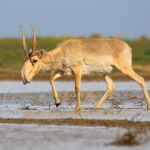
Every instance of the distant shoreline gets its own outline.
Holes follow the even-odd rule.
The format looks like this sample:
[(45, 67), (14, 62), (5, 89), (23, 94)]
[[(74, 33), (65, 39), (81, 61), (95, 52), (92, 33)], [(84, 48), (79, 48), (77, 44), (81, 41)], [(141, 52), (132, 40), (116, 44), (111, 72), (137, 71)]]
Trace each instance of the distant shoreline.
[[(8, 74), (7, 75), (5, 74), (0, 74), (0, 81), (11, 80), (18, 81), (22, 80), (20, 75), (18, 74), (19, 75), (13, 74), (15, 75), (10, 74), (12, 75)], [(123, 81), (127, 81), (134, 80), (125, 75), (121, 73), (114, 73), (110, 75), (113, 80)], [(91, 75), (87, 76), (83, 76), (82, 78), (82, 81), (91, 81), (104, 80), (104, 79), (103, 75)], [(38, 81), (48, 81), (49, 79), (49, 75), (47, 74), (41, 74), (37, 75), (34, 79), (33, 77), (33, 80)], [(58, 79), (57, 80), (61, 81), (74, 80), (74, 77), (72, 76), (64, 76)], [(150, 80), (150, 75), (148, 74), (140, 74), (140, 76), (141, 76), (146, 80)]]
[[(22, 80), (21, 78), (21, 74), (20, 72), (21, 68), (20, 67), (18, 68), (0, 68), (0, 80)], [(133, 64), (133, 67), (136, 73), (142, 77), (146, 80), (150, 80), (150, 64)], [(133, 80), (126, 75), (125, 75), (121, 72), (115, 69), (114, 70), (110, 75), (110, 78), (111, 76), (113, 80), (126, 80), (124, 81)], [(102, 74), (97, 74), (95, 75), (90, 75), (82, 76), (82, 80), (88, 81), (97, 80), (104, 80), (104, 78)], [(49, 80), (49, 78), (50, 72), (46, 71), (48, 72), (41, 72), (32, 79), (34, 80)], [(69, 80), (73, 80), (73, 76), (64, 76), (56, 80), (60, 80), (64, 81)]]

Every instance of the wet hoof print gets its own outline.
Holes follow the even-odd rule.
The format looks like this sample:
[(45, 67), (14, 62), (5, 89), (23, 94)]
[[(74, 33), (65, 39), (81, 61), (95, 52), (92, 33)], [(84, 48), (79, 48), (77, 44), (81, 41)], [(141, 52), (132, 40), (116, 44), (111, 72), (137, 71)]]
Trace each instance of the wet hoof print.
[(57, 109), (59, 105), (60, 107), (61, 103), (56, 103), (56, 105), (55, 103), (56, 107)]

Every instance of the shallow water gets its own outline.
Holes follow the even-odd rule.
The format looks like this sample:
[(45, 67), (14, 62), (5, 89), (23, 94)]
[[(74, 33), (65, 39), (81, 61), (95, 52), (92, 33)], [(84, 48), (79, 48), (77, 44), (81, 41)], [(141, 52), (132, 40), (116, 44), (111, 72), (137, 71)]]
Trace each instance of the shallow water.
[[(30, 106), (30, 109), (39, 109), (44, 110), (46, 105), (47, 109), (50, 103), (51, 106), (51, 110), (55, 109), (54, 103), (54, 99), (52, 94), (52, 90), (50, 85), (48, 81), (34, 81), (29, 84), (25, 85), (20, 81), (0, 81), (0, 108), (3, 109), (22, 109), (22, 107), (26, 106)], [(140, 88), (135, 82), (131, 81), (127, 81), (119, 82), (121, 81), (116, 81), (115, 83), (116, 89), (111, 95), (105, 102), (102, 106), (101, 108), (146, 108), (146, 103), (144, 102), (143, 95), (140, 89)], [(105, 82), (103, 81), (93, 81), (87, 82), (83, 81), (81, 85), (81, 98), (82, 108), (93, 108), (96, 103), (103, 95), (106, 88)], [(74, 107), (76, 102), (76, 98), (74, 90), (74, 82), (72, 81), (58, 81), (57, 80), (56, 85), (58, 92), (59, 98), (62, 103), (62, 104), (59, 108), (63, 110), (73, 110)], [(145, 82), (149, 91), (150, 89), (150, 81)], [(31, 107), (36, 107), (34, 108)]]
[[(29, 84), (25, 85), (20, 81), (0, 81), (0, 93), (27, 93), (52, 92), (51, 87), (48, 81), (34, 81)], [(86, 82), (88, 81), (83, 81), (81, 84), (81, 91), (104, 91), (106, 88), (105, 82), (103, 81), (94, 81)], [(116, 91), (139, 91), (140, 89), (139, 85), (136, 82), (132, 81), (117, 81), (115, 82), (114, 82), (116, 89)], [(56, 87), (58, 91), (74, 91), (74, 82), (72, 81), (56, 81)], [(150, 81), (147, 81), (146, 84), (148, 90), (150, 90)]]

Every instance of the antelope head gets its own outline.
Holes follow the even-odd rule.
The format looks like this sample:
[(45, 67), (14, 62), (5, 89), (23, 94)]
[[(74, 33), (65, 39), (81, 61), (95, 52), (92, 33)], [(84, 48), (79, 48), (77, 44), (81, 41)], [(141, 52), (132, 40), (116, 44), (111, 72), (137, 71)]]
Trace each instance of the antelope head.
[(22, 27), (21, 25), (20, 30), (22, 34), (22, 46), (24, 50), (26, 58), (26, 60), (21, 70), (21, 74), (22, 78), (24, 84), (29, 83), (30, 83), (30, 82), (35, 75), (41, 70), (43, 65), (42, 60), (42, 58), (44, 54), (44, 50), (36, 50), (36, 35), (34, 27), (33, 29), (32, 27), (33, 31), (33, 44), (32, 49), (31, 49), (28, 51), (26, 43), (26, 40), (24, 32)]

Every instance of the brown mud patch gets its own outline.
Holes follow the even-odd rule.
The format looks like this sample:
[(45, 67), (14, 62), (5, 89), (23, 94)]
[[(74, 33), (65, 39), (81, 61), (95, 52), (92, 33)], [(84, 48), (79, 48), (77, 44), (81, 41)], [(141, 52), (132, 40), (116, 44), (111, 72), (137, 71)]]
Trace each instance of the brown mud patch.
[(120, 134), (122, 135), (117, 136), (115, 140), (111, 143), (110, 144), (110, 145), (123, 146), (136, 146), (141, 145), (149, 141), (150, 139), (148, 132), (148, 130), (146, 129), (136, 129), (130, 128), (125, 131), (127, 132)]
[(31, 124), (48, 125), (67, 125), (72, 126), (70, 125), (77, 126), (97, 126), (114, 127), (118, 127), (142, 129), (142, 128), (146, 129), (150, 129), (150, 121), (144, 121), (142, 122), (138, 121), (120, 120), (112, 119), (114, 120), (103, 120), (97, 119), (99, 120), (93, 119), (74, 119), (70, 118), (62, 119), (39, 119), (21, 118), (0, 118), (0, 123), (7, 123), (12, 124), (10, 123), (21, 124)]

